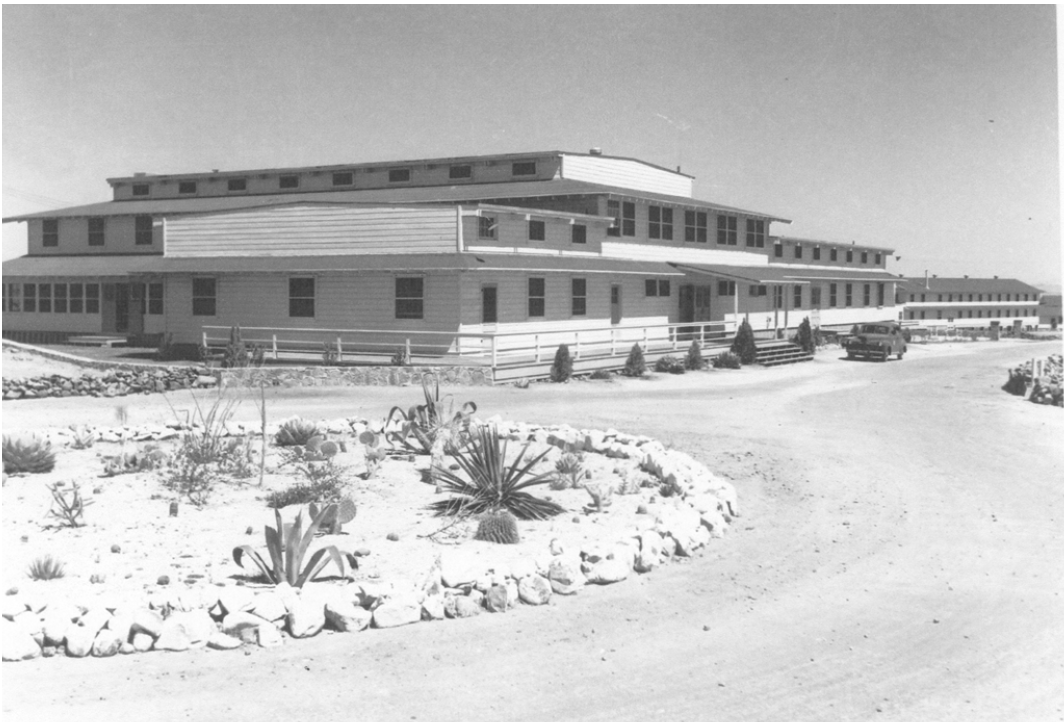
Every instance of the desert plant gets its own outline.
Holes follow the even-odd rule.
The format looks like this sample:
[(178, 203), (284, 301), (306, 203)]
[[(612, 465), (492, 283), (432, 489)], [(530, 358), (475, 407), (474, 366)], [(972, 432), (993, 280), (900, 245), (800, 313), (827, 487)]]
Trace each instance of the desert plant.
[(516, 517), (509, 511), (504, 509), (486, 512), (480, 517), (474, 539), (501, 544), (517, 544), (520, 540)]
[(74, 449), (81, 450), (87, 449), (92, 447), (97, 439), (97, 434), (86, 426), (81, 426), (71, 425), (69, 428), (72, 433), (71, 441), (71, 445)]
[(745, 318), (741, 323), (729, 351), (738, 356), (742, 364), (746, 365), (756, 363), (757, 349), (752, 328)]
[(274, 438), (275, 444), (282, 447), (297, 446), (304, 446), (313, 438), (322, 434), (315, 423), (296, 417), (282, 423)]
[(33, 580), (38, 581), (47, 581), (65, 577), (65, 565), (50, 555), (35, 559), (30, 565), (27, 570), (27, 576)]
[(592, 500), (593, 506), (589, 508), (596, 512), (603, 512), (605, 508), (612, 504), (613, 487), (610, 484), (604, 483), (592, 485), (586, 485), (585, 488)]
[(359, 436), (359, 440), (363, 447), (363, 452), (366, 469), (364, 478), (369, 479), (373, 477), (383, 461), (386, 457), (386, 448), (381, 446), (380, 441), (380, 437), (375, 433), (369, 430), (365, 430)]
[(798, 328), (797, 337), (797, 344), (807, 353), (813, 354), (816, 350), (816, 343), (809, 318), (805, 317)]
[(391, 357), (391, 365), (396, 366), (408, 366), (411, 362), (410, 355), (406, 346), (399, 346)]
[(240, 326), (232, 326), (230, 330), (230, 337), (222, 358), (222, 364), (224, 368), (238, 368), (257, 367), (262, 365), (264, 360), (264, 349), (254, 344), (247, 344), (243, 341)]
[(428, 505), (438, 515), (472, 515), (505, 508), (521, 519), (545, 519), (563, 512), (564, 508), (554, 502), (532, 496), (526, 489), (549, 482), (554, 472), (533, 473), (531, 469), (549, 453), (549, 448), (521, 465), (530, 444), (524, 444), (513, 463), (506, 464), (507, 442), (502, 441), (495, 425), (486, 424), (478, 428), (472, 435), (471, 444), (455, 454), (455, 460), (464, 477), (447, 468), (437, 468), (436, 477), (441, 489), (453, 493), (453, 497)]
[(1022, 396), (1026, 394), (1027, 385), (1024, 373), (1021, 368), (1014, 370), (1009, 370), (1009, 379), (1001, 389), (1013, 395)]
[(555, 461), (555, 478), (550, 482), (551, 489), (560, 490), (579, 487), (584, 476), (583, 457), (577, 453), (564, 453)]
[(557, 349), (550, 372), (550, 380), (555, 383), (562, 383), (568, 381), (572, 375), (573, 367), (573, 363), (567, 344), (561, 344)]
[(738, 355), (728, 351), (719, 354), (712, 359), (712, 365), (714, 368), (737, 369), (741, 368), (741, 361)]
[(188, 499), (194, 506), (201, 507), (206, 504), (218, 479), (217, 473), (211, 462), (204, 459), (193, 446), (179, 446), (175, 452), (162, 482), (165, 487)]
[(85, 508), (95, 502), (91, 500), (83, 500), (80, 493), (80, 486), (74, 481), (68, 494), (63, 491), (59, 483), (48, 485), (46, 487), (52, 495), (53, 501), (52, 507), (48, 510), (48, 515), (58, 521), (60, 527), (76, 528), (83, 525), (82, 517)]
[[(333, 510), (324, 515), (320, 527), (321, 531), (325, 534), (341, 534), (343, 525), (354, 520), (357, 513), (357, 507), (353, 499), (349, 496), (344, 496), (335, 503), (324, 508)], [(319, 509), (316, 503), (309, 503), (309, 510), (311, 518), (316, 518), (319, 514)]]
[(623, 373), (628, 376), (633, 377), (642, 377), (646, 372), (646, 365), (642, 349), (637, 342), (631, 349), (626, 361)]
[[(339, 567), (341, 576), (346, 573), (343, 554), (334, 546), (323, 547), (313, 554), (304, 567), (303, 561), (315, 534), (327, 515), (335, 512), (330, 504), (319, 511), (317, 516), (313, 516), (305, 532), (302, 527), (302, 512), (298, 513), (294, 523), (290, 525), (283, 524), (280, 512), (275, 510), (276, 528), (265, 526), (265, 537), (270, 563), (266, 562), (260, 554), (249, 545), (237, 546), (233, 551), (234, 561), (242, 568), (244, 557), (250, 558), (268, 580), (274, 584), (286, 582), (293, 587), (300, 588), (308, 581), (313, 580), (331, 560)], [(347, 556), (352, 567), (357, 567), (357, 562), (351, 554)]]
[(700, 370), (704, 368), (706, 364), (705, 360), (702, 355), (701, 347), (697, 340), (693, 340), (684, 359), (684, 366), (689, 370)]
[(250, 478), (254, 472), (254, 464), (252, 442), (248, 436), (240, 438), (231, 438), (223, 445), (220, 456), (217, 461), (218, 470), (237, 478)]
[(434, 385), (431, 392), (428, 381), (429, 373), (422, 376), (422, 384), (425, 404), (413, 406), (407, 412), (396, 406), (391, 409), (385, 422), (384, 429), (392, 429), (385, 434), (388, 441), (417, 453), (431, 454), (440, 435), (445, 436), (452, 452), (463, 446), (467, 438), (469, 421), (478, 408), (474, 402), (466, 402), (459, 411), (453, 412), (453, 397), (440, 397), (438, 376), (432, 375)]
[(609, 370), (603, 369), (597, 369), (590, 374), (589, 378), (593, 380), (598, 380), (613, 381), (613, 374)]
[(657, 360), (655, 364), (655, 371), (661, 373), (681, 374), (685, 373), (685, 365), (681, 360), (671, 355), (667, 355)]
[(25, 441), (4, 436), (2, 443), (2, 455), (5, 474), (47, 473), (54, 468), (56, 460), (55, 454), (52, 450), (50, 442), (40, 440), (35, 437)]

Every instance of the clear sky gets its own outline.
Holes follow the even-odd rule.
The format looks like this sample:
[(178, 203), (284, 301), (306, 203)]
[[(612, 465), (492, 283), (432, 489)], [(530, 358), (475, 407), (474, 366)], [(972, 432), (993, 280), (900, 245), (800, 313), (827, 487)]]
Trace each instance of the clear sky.
[[(5, 6), (3, 10), (3, 212), (5, 216), (109, 199), (105, 178), (140, 171), (167, 173), (323, 164), (552, 149), (585, 151), (592, 146), (692, 173), (697, 197), (794, 219), (792, 225), (772, 224), (775, 234), (891, 246), (902, 259), (889, 268), (908, 275), (1002, 275), (1038, 284), (1059, 284), (1061, 261), (1056, 8), (1043, 6), (544, 6), (383, 6)], [(4, 224), (4, 259), (24, 252), (24, 224)]]

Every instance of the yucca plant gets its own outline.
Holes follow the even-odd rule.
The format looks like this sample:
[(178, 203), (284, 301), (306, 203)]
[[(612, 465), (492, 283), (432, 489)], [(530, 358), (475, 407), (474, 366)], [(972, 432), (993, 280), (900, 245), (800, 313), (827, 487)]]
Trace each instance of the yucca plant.
[[(303, 562), (315, 534), (322, 523), (337, 512), (334, 504), (322, 508), (313, 518), (304, 533), (302, 526), (302, 512), (298, 514), (294, 523), (287, 526), (283, 524), (280, 512), (275, 510), (276, 529), (265, 526), (265, 537), (270, 563), (266, 562), (260, 554), (248, 544), (233, 549), (233, 560), (243, 568), (243, 558), (248, 557), (272, 584), (286, 582), (296, 588), (300, 588), (308, 581), (312, 580), (332, 561), (337, 565), (342, 576), (346, 571), (343, 554), (333, 545), (321, 548), (313, 554), (305, 566)], [(357, 560), (349, 553), (346, 557), (353, 568), (357, 567)]]
[(438, 376), (432, 375), (434, 385), (431, 391), (427, 380), (430, 374), (424, 374), (422, 381), (425, 404), (411, 407), (406, 411), (397, 406), (391, 409), (385, 423), (385, 429), (393, 428), (385, 435), (389, 442), (402, 446), (415, 453), (430, 454), (441, 433), (448, 433), (453, 447), (460, 447), (470, 419), (477, 409), (475, 402), (466, 402), (459, 411), (453, 412), (453, 397), (440, 397)]
[(65, 577), (65, 565), (61, 562), (49, 555), (35, 559), (27, 569), (27, 576), (36, 581), (46, 581)]
[(27, 441), (4, 436), (2, 443), (2, 454), (5, 474), (46, 473), (52, 470), (55, 465), (56, 458), (49, 442), (33, 438)]
[(529, 446), (526, 442), (512, 464), (506, 464), (507, 442), (501, 440), (495, 425), (482, 425), (473, 433), (471, 443), (455, 455), (455, 460), (464, 477), (447, 468), (436, 468), (437, 482), (442, 491), (451, 492), (455, 496), (428, 505), (438, 516), (483, 514), (490, 511), (507, 510), (520, 519), (542, 520), (563, 512), (564, 508), (554, 502), (533, 496), (525, 490), (537, 485), (548, 484), (554, 475), (553, 471), (534, 474), (531, 469), (549, 453), (549, 449), (522, 464)]
[(284, 422), (275, 435), (274, 442), (279, 446), (305, 446), (312, 438), (322, 435), (316, 424), (297, 417)]

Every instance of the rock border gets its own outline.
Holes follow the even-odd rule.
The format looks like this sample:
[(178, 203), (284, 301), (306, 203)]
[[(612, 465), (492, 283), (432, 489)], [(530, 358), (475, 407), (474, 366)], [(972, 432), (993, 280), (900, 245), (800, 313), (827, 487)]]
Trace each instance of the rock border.
[[(555, 595), (575, 595), (589, 585), (613, 584), (687, 556), (723, 535), (739, 511), (734, 486), (685, 453), (667, 448), (659, 441), (614, 430), (580, 430), (567, 425), (549, 426), (506, 421), (497, 416), (488, 419), (506, 440), (542, 442), (563, 449), (638, 460), (640, 467), (673, 491), (653, 506), (653, 523), (638, 525), (622, 538), (577, 549), (564, 549), (558, 540), (507, 565), (470, 561), (445, 546), (416, 583), (360, 582), (314, 585), (296, 589), (286, 584), (264, 587), (241, 585), (173, 590), (161, 586), (144, 607), (128, 600), (96, 600), (84, 606), (71, 601), (47, 601), (17, 594), (3, 596), (2, 656), (5, 662), (63, 655), (80, 658), (203, 648), (231, 651), (249, 643), (268, 648), (330, 630), (340, 633), (395, 627), (425, 621), (465, 618), (483, 613), (505, 613), (522, 605), (548, 604)], [(179, 423), (165, 428), (133, 427), (101, 434), (101, 442), (133, 438), (147, 441), (178, 433)], [(338, 419), (320, 424), (331, 429), (366, 428), (364, 419)], [(66, 431), (53, 432), (56, 441), (70, 440)], [(254, 433), (239, 424), (229, 433)]]

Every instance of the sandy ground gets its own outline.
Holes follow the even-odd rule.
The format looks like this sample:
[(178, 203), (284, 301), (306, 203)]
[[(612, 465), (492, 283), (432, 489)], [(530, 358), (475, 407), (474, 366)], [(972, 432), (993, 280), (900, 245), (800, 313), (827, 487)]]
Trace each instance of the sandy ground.
[[(476, 398), (483, 415), (586, 427), (610, 427), (660, 437), (734, 479), (745, 511), (726, 539), (715, 541), (702, 556), (611, 587), (591, 589), (545, 607), (350, 636), (332, 635), (241, 655), (194, 653), (3, 665), (4, 719), (259, 719), (286, 713), (300, 719), (447, 720), (502, 716), (508, 719), (753, 720), (1064, 720), (1064, 540), (1060, 533), (1064, 511), (1064, 413), (1001, 393), (1005, 369), (1029, 358), (1060, 351), (1060, 343), (1002, 343), (912, 347), (904, 362), (845, 362), (832, 353), (795, 368), (697, 374), (640, 381), (458, 390), (459, 399)], [(332, 389), (303, 395), (284, 390), (270, 396), (270, 414), (326, 417), (381, 414), (409, 393), (394, 389)], [(112, 417), (115, 400), (4, 402), (4, 431)], [(169, 408), (156, 397), (127, 398), (131, 422), (168, 419)]]

